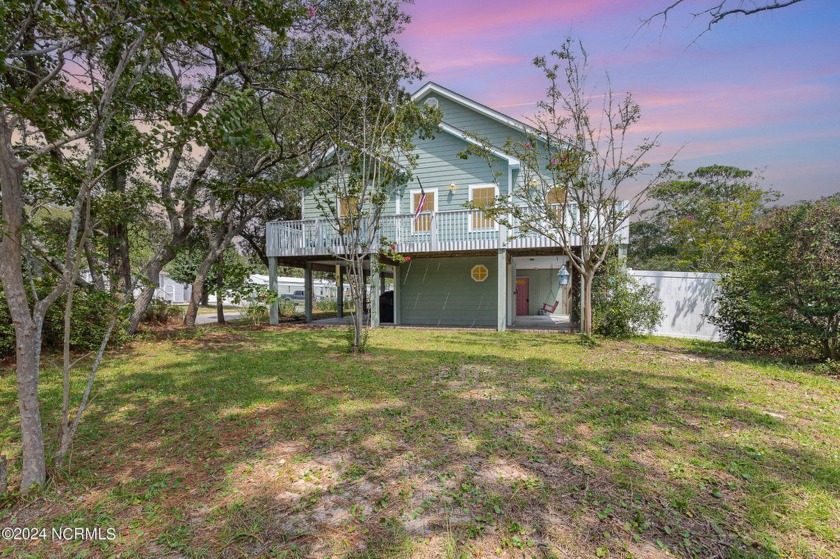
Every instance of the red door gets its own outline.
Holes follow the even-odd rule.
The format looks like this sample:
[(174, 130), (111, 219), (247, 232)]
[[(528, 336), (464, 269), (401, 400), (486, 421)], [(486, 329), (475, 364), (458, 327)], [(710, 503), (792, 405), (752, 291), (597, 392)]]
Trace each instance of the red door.
[(516, 277), (516, 316), (529, 315), (529, 277)]

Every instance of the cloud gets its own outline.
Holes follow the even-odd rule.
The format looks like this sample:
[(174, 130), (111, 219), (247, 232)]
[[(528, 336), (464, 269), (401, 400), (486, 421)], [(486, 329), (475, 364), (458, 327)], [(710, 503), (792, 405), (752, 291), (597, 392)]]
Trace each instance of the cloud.
[(471, 48), (470, 52), (463, 53), (459, 53), (459, 56), (434, 58), (429, 62), (425, 63), (422, 68), (425, 72), (434, 73), (439, 73), (466, 68), (474, 68), (490, 66), (527, 64), (527, 60), (520, 56), (474, 52)]
[[(406, 7), (413, 20), (403, 36), (411, 40), (429, 41), (444, 38), (465, 38), (482, 37), (485, 45), (490, 46), (501, 38), (513, 34), (516, 27), (539, 25), (568, 25), (573, 21), (583, 21), (600, 17), (605, 10), (618, 11), (614, 0), (561, 1), (527, 0), (515, 2), (503, 0), (466, 1), (462, 0), (420, 0), (416, 5)], [(498, 32), (491, 36), (483, 34), (491, 31)]]

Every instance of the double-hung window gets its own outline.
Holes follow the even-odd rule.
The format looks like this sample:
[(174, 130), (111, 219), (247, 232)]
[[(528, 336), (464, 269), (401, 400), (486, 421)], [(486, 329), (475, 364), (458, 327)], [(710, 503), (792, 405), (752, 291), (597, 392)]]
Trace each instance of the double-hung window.
[[(471, 185), (469, 188), (469, 199), (473, 206), (480, 208), (490, 207), (495, 204), (495, 200), (498, 195), (498, 188), (494, 185)], [(498, 228), (498, 224), (479, 209), (472, 212), (469, 223), (471, 231), (494, 230)]]
[(414, 219), (414, 216), (420, 203), (422, 194), (421, 190), (410, 190), (411, 203), (412, 225), (412, 233), (418, 233), (429, 232), (431, 229), (431, 212), (437, 212), (437, 189), (425, 189), (426, 201), (421, 215)]
[(360, 205), (358, 197), (350, 196), (346, 197), (340, 197), (338, 203), (338, 215), (342, 234), (345, 233), (350, 226), (351, 221), (351, 217), (357, 219), (359, 215)]
[(565, 198), (565, 190), (561, 187), (553, 187), (546, 192), (546, 205), (549, 211), (549, 215), (553, 216), (554, 222), (550, 225), (557, 226), (563, 221), (563, 213)]

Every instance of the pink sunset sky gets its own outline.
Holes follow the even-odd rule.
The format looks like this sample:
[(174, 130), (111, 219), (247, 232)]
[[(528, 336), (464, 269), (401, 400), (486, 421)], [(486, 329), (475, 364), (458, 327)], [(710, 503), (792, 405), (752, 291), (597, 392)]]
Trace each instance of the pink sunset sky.
[(545, 80), (531, 62), (535, 55), (546, 55), (568, 36), (581, 40), (590, 54), (592, 82), (603, 85), (608, 71), (614, 92), (631, 92), (642, 108), (642, 119), (635, 131), (648, 136), (661, 132), (661, 148), (654, 154), (662, 160), (679, 150), (676, 168), (686, 172), (703, 165), (724, 164), (762, 172), (765, 185), (783, 192), (782, 204), (821, 197), (840, 191), (840, 0), (807, 0), (789, 8), (752, 16), (727, 19), (699, 38), (706, 24), (690, 14), (709, 1), (691, 0), (671, 17), (665, 29), (658, 20), (652, 27), (640, 28), (640, 21), (667, 5), (671, 0), (418, 0), (406, 8), (413, 20), (399, 40), (407, 52), (419, 61), (428, 79), (521, 120), (532, 115), (545, 90)]

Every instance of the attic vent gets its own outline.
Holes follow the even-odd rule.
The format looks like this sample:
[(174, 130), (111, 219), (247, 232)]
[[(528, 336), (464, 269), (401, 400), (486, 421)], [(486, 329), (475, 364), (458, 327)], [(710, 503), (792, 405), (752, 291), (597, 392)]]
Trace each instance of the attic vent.
[(439, 102), (437, 98), (433, 97), (428, 97), (430, 98), (427, 98), (424, 104), (429, 107), (432, 108), (438, 108), (439, 104)]

